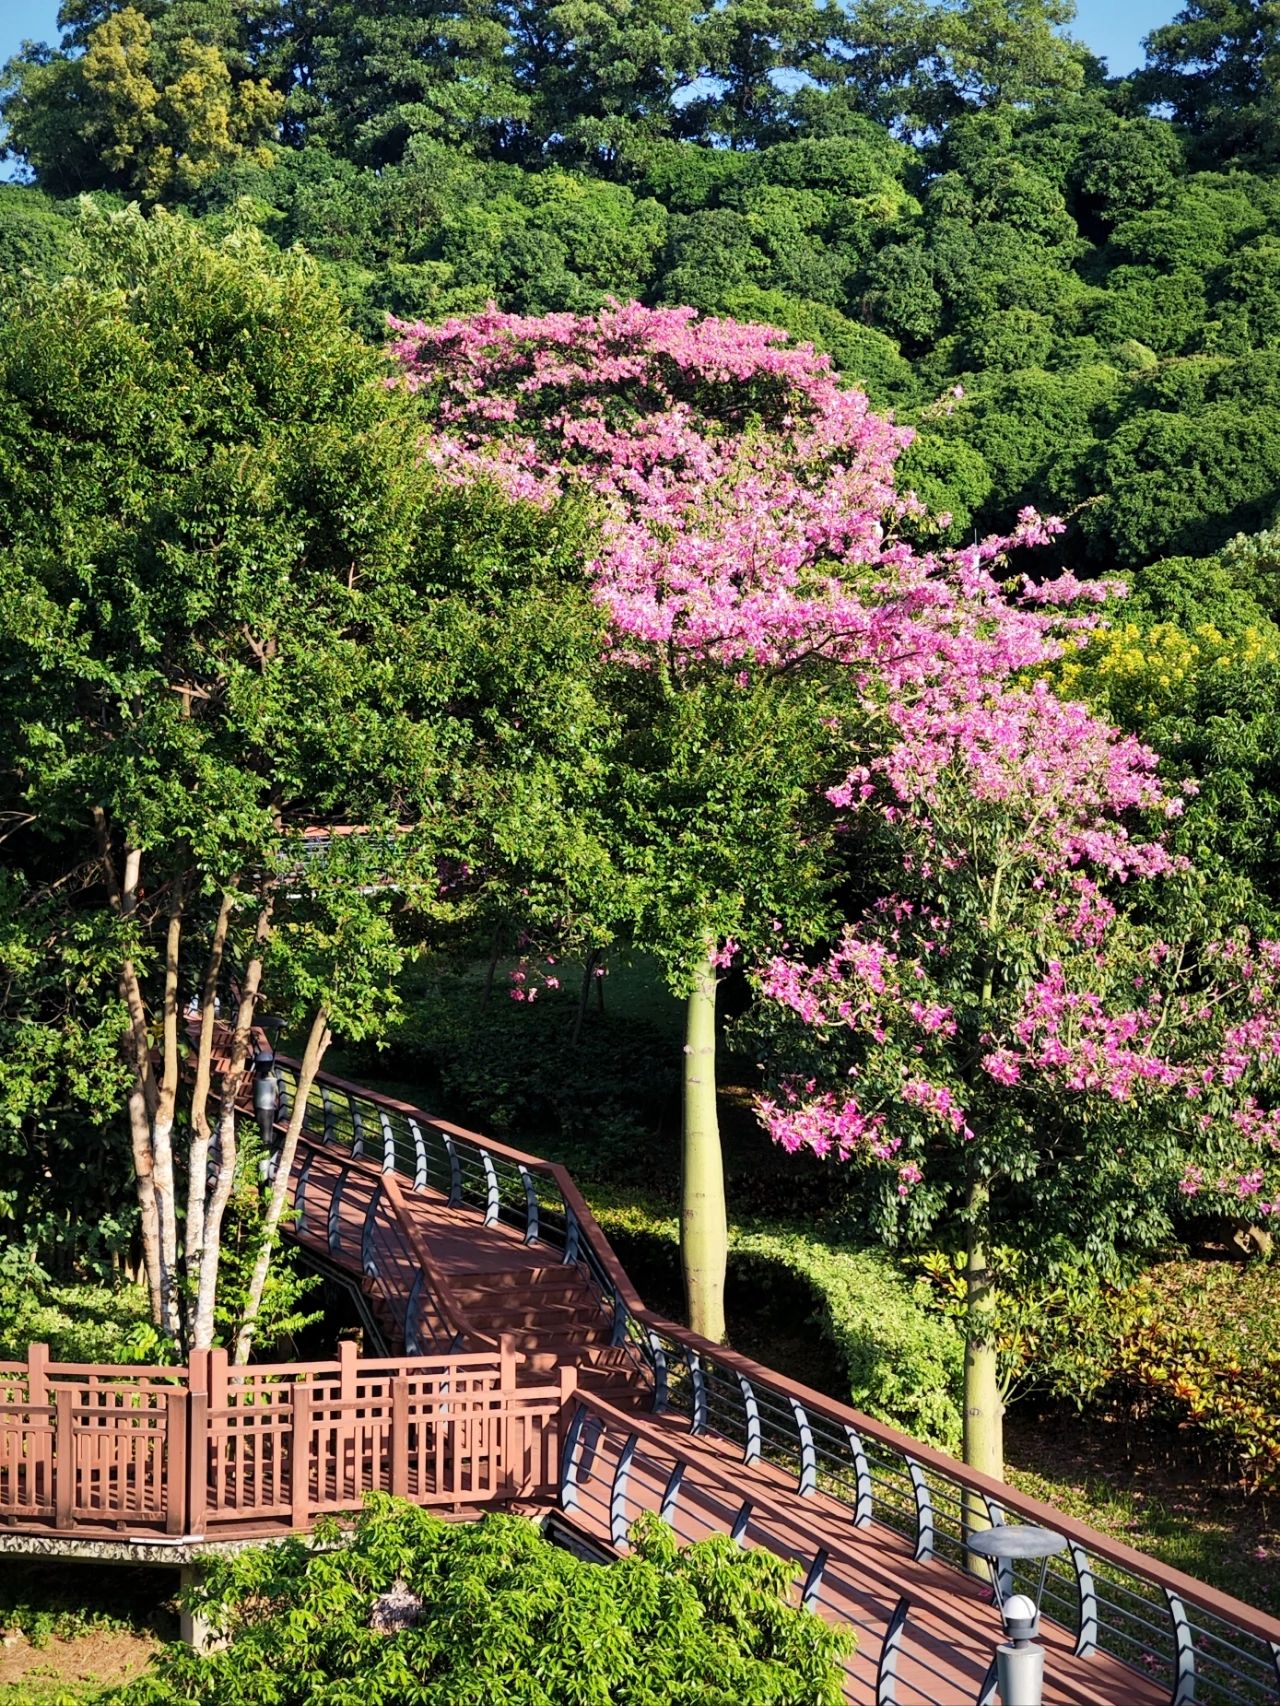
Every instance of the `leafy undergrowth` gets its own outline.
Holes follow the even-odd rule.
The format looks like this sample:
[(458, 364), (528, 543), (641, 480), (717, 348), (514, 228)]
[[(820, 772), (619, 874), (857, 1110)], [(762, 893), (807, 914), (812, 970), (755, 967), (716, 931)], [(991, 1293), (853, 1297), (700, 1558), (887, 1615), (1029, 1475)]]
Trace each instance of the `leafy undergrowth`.
[(1039, 1349), (1045, 1361), (1037, 1382), (1040, 1389), (1094, 1417), (1114, 1416), (1128, 1426), (1178, 1440), (1180, 1456), (1197, 1463), (1204, 1477), (1274, 1500), (1280, 1493), (1280, 1261), (1247, 1260), (1219, 1249), (1216, 1260), (1181, 1256), (1156, 1263), (1123, 1291), (1098, 1290), (1082, 1298)]
[(141, 1286), (56, 1283), (35, 1264), (29, 1251), (16, 1243), (0, 1250), (0, 1359), (21, 1359), (32, 1341), (48, 1343), (54, 1360), (93, 1362), (141, 1362), (156, 1354), (157, 1336), (151, 1325), (146, 1292)]
[(474, 1523), (450, 1523), (405, 1502), (374, 1494), (340, 1546), (337, 1522), (317, 1528), (315, 1548), (295, 1540), (211, 1560), (197, 1604), (228, 1643), (202, 1655), (170, 1645), (147, 1678), (109, 1697), (137, 1706), (256, 1702), (301, 1706), (316, 1699), (396, 1706), (408, 1699), (472, 1706), (536, 1697), (551, 1706), (608, 1700), (619, 1706), (660, 1706), (690, 1701), (725, 1706), (747, 1701), (776, 1706), (838, 1706), (842, 1696), (841, 1656), (853, 1641), (786, 1598), (794, 1567), (760, 1549), (743, 1549), (723, 1535), (678, 1550), (672, 1535), (650, 1516), (636, 1522), (629, 1556), (600, 1567), (548, 1543), (523, 1516), (490, 1513)]

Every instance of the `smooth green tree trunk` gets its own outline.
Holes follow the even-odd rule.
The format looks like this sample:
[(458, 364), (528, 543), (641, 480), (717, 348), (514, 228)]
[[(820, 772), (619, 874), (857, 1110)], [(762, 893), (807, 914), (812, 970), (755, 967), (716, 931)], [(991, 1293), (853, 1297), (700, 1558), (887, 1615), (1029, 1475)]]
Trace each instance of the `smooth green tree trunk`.
[[(966, 1265), (966, 1342), (964, 1368), (964, 1460), (967, 1466), (1000, 1481), (1004, 1478), (1003, 1439), (1003, 1404), (1000, 1389), (995, 1327), (995, 1296), (988, 1264), (985, 1227), (986, 1183), (981, 1181), (970, 1189), (971, 1220)], [(966, 1531), (977, 1532), (991, 1526), (985, 1501), (979, 1494), (968, 1494), (965, 1501)], [(975, 1572), (986, 1576), (986, 1565), (977, 1565)]]
[(709, 952), (696, 967), (694, 987), (687, 1001), (683, 1109), (681, 1247), (689, 1324), (694, 1331), (715, 1342), (725, 1341), (724, 1291), (727, 1256), (727, 1225), (723, 1163), (718, 1122), (716, 1086), (716, 1004), (717, 972)]

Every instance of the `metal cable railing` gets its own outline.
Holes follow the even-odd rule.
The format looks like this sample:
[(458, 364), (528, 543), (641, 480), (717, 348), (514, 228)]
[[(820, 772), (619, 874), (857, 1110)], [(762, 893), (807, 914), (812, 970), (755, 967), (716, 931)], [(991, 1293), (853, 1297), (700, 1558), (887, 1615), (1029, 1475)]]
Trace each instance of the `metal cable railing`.
[[(1273, 1706), (1280, 1698), (1280, 1621), (1153, 1561), (873, 1420), (657, 1316), (645, 1308), (572, 1181), (562, 1168), (340, 1080), (324, 1077), (311, 1088), (305, 1127), (313, 1135), (439, 1196), (485, 1223), (513, 1227), (530, 1244), (578, 1267), (592, 1288), (615, 1345), (627, 1348), (657, 1415), (680, 1416), (693, 1434), (714, 1435), (735, 1445), (745, 1466), (764, 1465), (789, 1477), (801, 1498), (821, 1494), (846, 1507), (854, 1527), (881, 1524), (907, 1541), (916, 1560), (961, 1565), (968, 1528), (1018, 1516), (1059, 1530), (1069, 1541), (1068, 1551), (1051, 1563), (1045, 1589), (1045, 1613), (1071, 1634), (1077, 1654), (1106, 1653), (1165, 1690), (1174, 1706)], [(296, 1083), (296, 1067), (282, 1060), (275, 1068), (285, 1100)]]

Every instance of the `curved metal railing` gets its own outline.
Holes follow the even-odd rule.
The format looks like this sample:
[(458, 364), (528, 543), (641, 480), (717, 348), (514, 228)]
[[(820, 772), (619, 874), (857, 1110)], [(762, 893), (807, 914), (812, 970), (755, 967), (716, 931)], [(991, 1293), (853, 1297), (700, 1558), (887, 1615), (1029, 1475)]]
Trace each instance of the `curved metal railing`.
[[(1077, 1654), (1107, 1653), (1165, 1692), (1172, 1706), (1263, 1706), (1280, 1700), (1280, 1621), (957, 1463), (954, 1459), (647, 1310), (570, 1176), (563, 1168), (341, 1079), (322, 1074), (309, 1094), (306, 1129), (313, 1135), (447, 1200), (486, 1223), (514, 1227), (526, 1241), (580, 1267), (587, 1276), (617, 1345), (629, 1347), (655, 1414), (683, 1417), (691, 1433), (714, 1435), (737, 1445), (744, 1465), (766, 1465), (788, 1477), (801, 1498), (820, 1490), (845, 1505), (855, 1528), (878, 1522), (906, 1539), (916, 1559), (960, 1566), (974, 1500), (989, 1523), (1018, 1518), (1053, 1528), (1068, 1539), (1068, 1551), (1051, 1566), (1045, 1590), (1045, 1613), (1070, 1633)], [(296, 1080), (296, 1064), (282, 1059), (276, 1065), (285, 1116)]]

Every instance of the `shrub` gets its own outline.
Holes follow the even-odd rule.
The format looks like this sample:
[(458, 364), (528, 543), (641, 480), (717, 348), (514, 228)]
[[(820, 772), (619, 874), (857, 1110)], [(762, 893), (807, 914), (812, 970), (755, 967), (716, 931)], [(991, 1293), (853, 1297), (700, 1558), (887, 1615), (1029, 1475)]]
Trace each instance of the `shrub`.
[(1163, 1263), (1123, 1290), (1103, 1292), (1098, 1307), (1071, 1323), (1055, 1347), (1050, 1390), (1079, 1404), (1122, 1403), (1134, 1418), (1199, 1430), (1223, 1448), (1249, 1491), (1271, 1493), (1280, 1489), (1280, 1349), (1276, 1344), (1280, 1317), (1280, 1267), (1258, 1261), (1242, 1272), (1235, 1263), (1182, 1261)]
[(675, 1089), (680, 1053), (668, 1035), (639, 1017), (612, 1012), (591, 1012), (578, 1041), (573, 1042), (576, 990), (549, 995), (544, 988), (537, 1003), (510, 1001), (499, 987), (485, 1004), (480, 984), (464, 976), (441, 978), (406, 1002), (406, 1013), (384, 1049), (372, 1056), (355, 1057), (349, 1070), (429, 1083), (456, 1117), (530, 1148), (551, 1148), (572, 1165), (582, 1155), (586, 1172), (605, 1177), (651, 1166), (644, 1152)]
[(35, 1262), (31, 1250), (15, 1245), (0, 1250), (0, 1359), (23, 1360), (29, 1343), (48, 1343), (54, 1361), (133, 1363), (154, 1360), (159, 1338), (151, 1323), (147, 1296), (144, 1287), (55, 1283)]
[(227, 1647), (200, 1656), (178, 1645), (165, 1650), (152, 1673), (110, 1697), (134, 1706), (236, 1701), (308, 1706), (359, 1700), (369, 1706), (422, 1702), (453, 1706), (589, 1706), (653, 1706), (695, 1700), (705, 1706), (840, 1706), (843, 1680), (839, 1659), (852, 1639), (786, 1599), (792, 1568), (770, 1554), (718, 1537), (682, 1549), (657, 1518), (640, 1518), (627, 1557), (602, 1567), (546, 1543), (527, 1519), (493, 1514), (475, 1523), (448, 1523), (407, 1503), (374, 1494), (346, 1537), (332, 1523), (317, 1533), (322, 1551), (295, 1540), (208, 1563), (208, 1583), (195, 1597), (203, 1613), (230, 1638)]

